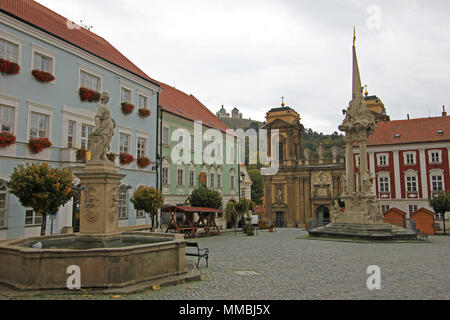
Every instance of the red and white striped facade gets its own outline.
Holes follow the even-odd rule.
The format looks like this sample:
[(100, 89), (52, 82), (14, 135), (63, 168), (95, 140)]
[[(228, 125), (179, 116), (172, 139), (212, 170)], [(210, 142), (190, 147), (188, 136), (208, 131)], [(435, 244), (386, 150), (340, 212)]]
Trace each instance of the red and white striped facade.
[[(398, 208), (410, 214), (423, 207), (431, 210), (427, 200), (439, 191), (450, 192), (450, 117), (445, 114), (441, 117), (383, 122), (378, 124), (374, 135), (370, 137), (367, 144), (369, 169), (375, 178), (373, 189), (381, 203), (383, 212), (391, 208)], [(356, 185), (358, 185), (359, 175), (359, 148), (355, 145), (354, 150), (355, 173)]]

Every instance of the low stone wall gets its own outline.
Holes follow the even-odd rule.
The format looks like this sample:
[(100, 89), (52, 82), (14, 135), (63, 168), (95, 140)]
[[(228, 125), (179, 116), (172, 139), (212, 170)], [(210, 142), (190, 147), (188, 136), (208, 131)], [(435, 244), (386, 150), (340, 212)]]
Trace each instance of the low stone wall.
[(145, 237), (154, 237), (167, 239), (168, 241), (127, 247), (91, 249), (87, 250), (55, 249), (34, 249), (21, 246), (26, 243), (50, 240), (56, 240), (67, 241), (76, 235), (61, 235), (14, 240), (0, 243), (0, 282), (20, 290), (67, 289), (67, 279), (71, 276), (67, 272), (67, 268), (73, 264), (81, 268), (81, 288), (119, 288), (136, 284), (140, 282), (184, 274), (186, 273), (185, 256), (185, 248), (186, 242), (181, 235), (162, 234), (143, 232), (126, 232), (122, 235)]

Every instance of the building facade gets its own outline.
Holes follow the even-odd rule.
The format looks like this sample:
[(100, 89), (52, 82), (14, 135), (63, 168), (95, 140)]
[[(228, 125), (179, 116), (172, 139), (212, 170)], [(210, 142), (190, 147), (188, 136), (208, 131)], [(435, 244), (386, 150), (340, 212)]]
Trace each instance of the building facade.
[[(16, 197), (9, 193), (5, 184), (16, 166), (32, 162), (45, 162), (55, 168), (71, 168), (74, 174), (84, 167), (84, 163), (77, 160), (77, 150), (87, 148), (88, 138), (95, 125), (94, 119), (97, 112), (97, 103), (83, 102), (78, 90), (83, 87), (98, 92), (107, 92), (110, 98), (108, 105), (116, 125), (110, 152), (131, 154), (135, 159), (140, 156), (155, 160), (156, 154), (157, 124), (157, 103), (160, 86), (102, 38), (87, 30), (71, 23), (63, 17), (33, 1), (0, 1), (0, 58), (20, 65), (20, 74), (0, 74), (0, 118), (1, 130), (15, 135), (17, 143), (5, 148), (0, 148), (0, 240), (39, 235), (41, 217), (35, 215), (31, 209), (22, 207)], [(139, 185), (156, 186), (156, 173), (151, 167), (139, 168), (135, 162), (122, 166), (116, 158), (116, 164), (125, 176), (120, 193), (119, 225), (124, 226), (148, 223), (148, 218), (141, 212), (136, 212), (128, 201), (133, 191)], [(54, 218), (47, 222), (47, 233), (59, 233), (65, 227), (76, 227), (77, 201), (71, 201), (64, 206)], [(53, 145), (37, 154), (31, 153), (27, 146), (30, 138), (48, 138)], [(40, 82), (32, 74), (32, 70), (41, 70), (53, 75), (55, 79), (49, 82)], [(124, 102), (135, 105), (134, 111), (129, 114), (122, 113), (121, 106)], [(145, 118), (138, 114), (138, 109), (148, 109), (150, 115)]]
[[(376, 180), (373, 189), (381, 203), (382, 210), (386, 211), (391, 208), (396, 208), (406, 212), (408, 216), (421, 208), (432, 210), (427, 201), (440, 191), (450, 192), (450, 131), (450, 118), (444, 111), (441, 117), (435, 117), (384, 122), (378, 122), (375, 134), (368, 139), (368, 162), (370, 171)], [(358, 177), (359, 155), (359, 149), (354, 147), (355, 176)]]
[[(281, 108), (274, 108), (267, 113), (265, 129), (267, 129), (268, 139), (271, 135), (272, 130), (279, 130), (279, 170), (277, 174), (272, 176), (264, 176), (265, 192), (265, 218), (277, 227), (304, 228), (310, 220), (316, 219), (323, 223), (329, 221), (333, 199), (339, 196), (342, 192), (342, 180), (345, 169), (344, 160), (334, 148), (331, 159), (324, 158), (325, 150), (321, 145), (318, 151), (319, 160), (311, 160), (308, 150), (303, 150), (301, 134), (304, 130), (299, 114), (291, 108), (282, 106)], [(269, 143), (268, 147), (270, 155), (272, 151)]]
[[(162, 90), (160, 97), (161, 117), (161, 167), (160, 184), (165, 200), (165, 206), (180, 205), (185, 205), (188, 198), (192, 191), (202, 185), (220, 192), (223, 198), (223, 208), (230, 200), (239, 201), (239, 184), (240, 170), (237, 164), (238, 148), (237, 137), (231, 133), (227, 133), (228, 127), (213, 114), (196, 98), (170, 86), (160, 83)], [(183, 139), (187, 139), (187, 158), (177, 162), (174, 157), (183, 156), (185, 152), (177, 149), (177, 145), (183, 144)], [(206, 160), (203, 156), (203, 151), (211, 145), (210, 159)], [(224, 215), (220, 214), (217, 221), (225, 229), (226, 223)], [(196, 141), (196, 122), (201, 124), (197, 130), (200, 141)], [(180, 129), (187, 131), (187, 136), (180, 137)], [(196, 145), (200, 150), (200, 157), (195, 151)], [(162, 224), (167, 219), (163, 215)]]

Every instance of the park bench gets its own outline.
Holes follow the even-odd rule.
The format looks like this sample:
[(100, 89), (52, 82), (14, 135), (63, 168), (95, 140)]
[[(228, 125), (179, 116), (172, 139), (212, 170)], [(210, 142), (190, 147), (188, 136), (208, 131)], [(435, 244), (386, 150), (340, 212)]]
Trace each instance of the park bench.
[(197, 251), (196, 253), (190, 252), (186, 252), (186, 255), (189, 256), (193, 256), (198, 258), (197, 263), (197, 269), (198, 269), (201, 258), (205, 258), (206, 263), (206, 267), (208, 267), (209, 250), (210, 249), (206, 248), (201, 249), (199, 246), (197, 242), (187, 242), (186, 245), (186, 247), (192, 247), (197, 249)]

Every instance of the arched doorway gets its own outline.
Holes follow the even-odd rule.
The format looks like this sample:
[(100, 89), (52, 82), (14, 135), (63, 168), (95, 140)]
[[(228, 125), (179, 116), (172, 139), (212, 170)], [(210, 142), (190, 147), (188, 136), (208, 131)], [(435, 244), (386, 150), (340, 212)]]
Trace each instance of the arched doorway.
[(328, 207), (323, 205), (321, 205), (317, 207), (316, 212), (317, 222), (318, 226), (322, 226), (326, 225), (330, 223), (330, 212)]

